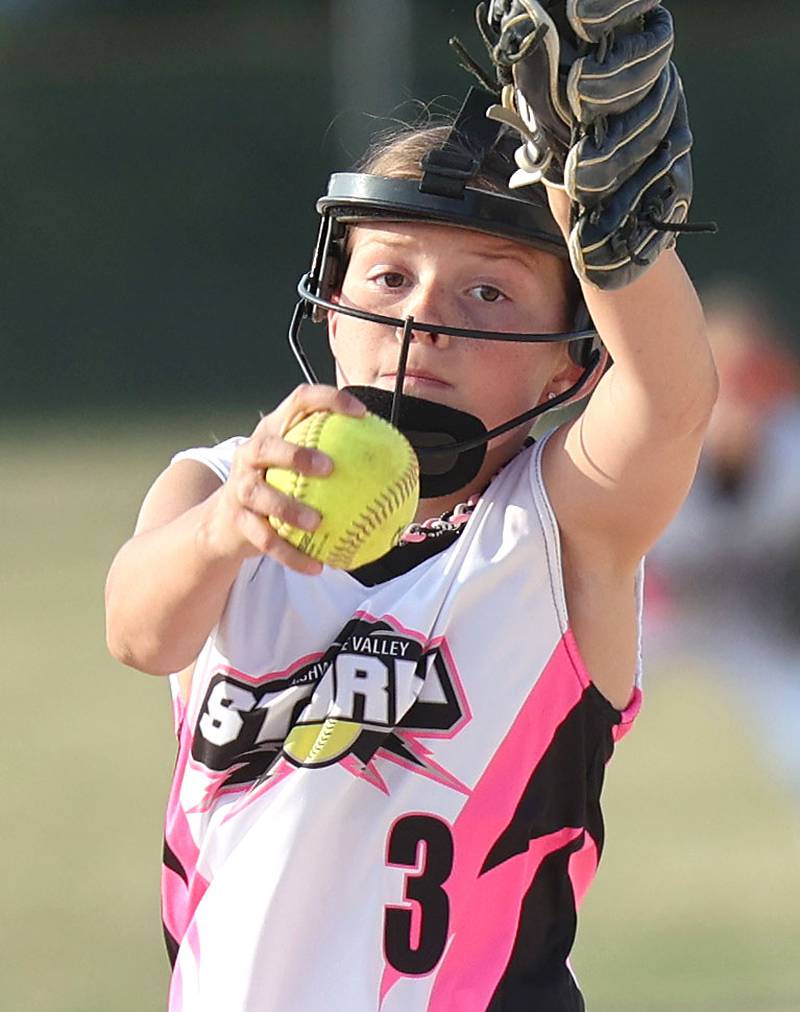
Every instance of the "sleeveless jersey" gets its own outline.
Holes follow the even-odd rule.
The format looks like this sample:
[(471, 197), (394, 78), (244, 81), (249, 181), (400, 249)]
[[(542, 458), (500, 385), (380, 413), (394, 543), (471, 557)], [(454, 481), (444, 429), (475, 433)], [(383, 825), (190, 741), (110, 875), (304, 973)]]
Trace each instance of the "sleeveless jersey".
[[(293, 573), (263, 556), (242, 564), (220, 621), (197, 660), (187, 706), (174, 690), (179, 750), (166, 821), (163, 897), (164, 933), (173, 960), (170, 1012), (304, 1012), (319, 1005), (330, 1012), (571, 1012), (585, 1008), (567, 959), (575, 936), (577, 907), (596, 869), (604, 840), (600, 796), (606, 762), (639, 709), (639, 678), (627, 710), (617, 711), (592, 684), (570, 630), (563, 592), (557, 526), (542, 483), (540, 443), (516, 456), (493, 480), (455, 541), (403, 573), (371, 587), (348, 573), (327, 568), (316, 578)], [(186, 451), (225, 478), (235, 440), (214, 449)]]

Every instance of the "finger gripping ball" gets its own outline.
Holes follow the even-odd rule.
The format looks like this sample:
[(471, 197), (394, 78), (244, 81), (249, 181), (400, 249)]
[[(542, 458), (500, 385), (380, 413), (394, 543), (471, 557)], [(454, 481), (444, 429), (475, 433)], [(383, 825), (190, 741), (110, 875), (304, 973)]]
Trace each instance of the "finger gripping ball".
[(360, 418), (327, 412), (314, 412), (295, 424), (284, 437), (287, 441), (322, 451), (333, 460), (333, 471), (325, 477), (307, 476), (281, 468), (269, 468), (265, 477), (272, 486), (317, 510), (323, 519), (314, 532), (303, 531), (275, 517), (269, 519), (277, 533), (301, 551), (324, 564), (346, 570), (355, 569), (385, 555), (399, 540), (404, 529), (415, 517), (419, 496), (419, 471), (417, 458), (409, 442), (398, 430), (376, 415), (368, 414)]

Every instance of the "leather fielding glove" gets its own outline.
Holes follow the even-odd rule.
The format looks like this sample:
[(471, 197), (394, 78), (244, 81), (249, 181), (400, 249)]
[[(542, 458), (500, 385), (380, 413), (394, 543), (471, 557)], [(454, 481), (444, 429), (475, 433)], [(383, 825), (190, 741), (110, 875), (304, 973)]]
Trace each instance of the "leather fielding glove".
[(561, 185), (565, 159), (572, 142), (573, 118), (566, 95), (566, 82), (569, 69), (578, 57), (577, 40), (567, 24), (564, 4), (543, 6), (527, 0), (493, 0), (479, 4), (476, 13), (477, 23), (494, 65), (498, 80), (503, 87), (502, 104), (489, 112), (490, 116), (516, 129), (525, 141), (515, 156), (519, 170), (511, 185), (519, 186), (545, 179), (552, 185)]
[(680, 78), (671, 60), (674, 38), (671, 14), (655, 0), (494, 0), (479, 5), (476, 16), (503, 88), (502, 102), (488, 113), (518, 131), (523, 142), (514, 155), (518, 168), (508, 185), (517, 187), (539, 182), (564, 188), (572, 201), (572, 227), (568, 242), (573, 267), (578, 276), (604, 289), (622, 288), (645, 270), (664, 248), (671, 246), (688, 213), (692, 191), (690, 152), (692, 142)]

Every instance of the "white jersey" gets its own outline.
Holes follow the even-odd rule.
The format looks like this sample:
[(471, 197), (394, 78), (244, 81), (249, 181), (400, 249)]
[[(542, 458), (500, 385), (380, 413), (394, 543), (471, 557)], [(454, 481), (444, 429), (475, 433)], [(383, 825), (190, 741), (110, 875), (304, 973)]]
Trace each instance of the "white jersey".
[[(371, 1012), (479, 1012), (522, 1009), (579, 1010), (584, 1005), (568, 963), (577, 906), (595, 872), (604, 836), (599, 800), (606, 762), (639, 708), (639, 689), (624, 713), (613, 708), (591, 683), (571, 633), (564, 598), (556, 523), (542, 483), (539, 444), (517, 456), (492, 482), (457, 538), (408, 570), (378, 583), (328, 568), (318, 577), (301, 576), (263, 557), (243, 563), (220, 621), (198, 658), (186, 707), (175, 696), (179, 751), (167, 817), (163, 898), (165, 932), (174, 964), (170, 1012)], [(235, 442), (189, 453), (225, 476)]]

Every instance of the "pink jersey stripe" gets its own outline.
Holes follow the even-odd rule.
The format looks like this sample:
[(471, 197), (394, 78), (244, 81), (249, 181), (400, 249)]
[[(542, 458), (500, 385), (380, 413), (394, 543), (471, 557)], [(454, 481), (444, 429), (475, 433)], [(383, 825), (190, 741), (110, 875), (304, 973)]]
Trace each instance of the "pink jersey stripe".
[(177, 943), (181, 943), (197, 906), (209, 883), (196, 871), (199, 852), (185, 813), (180, 803), (180, 791), (191, 748), (191, 734), (185, 722), (182, 727), (178, 758), (171, 792), (168, 801), (165, 822), (165, 841), (181, 865), (186, 875), (186, 881), (175, 870), (165, 867), (162, 873), (162, 914), (165, 926)]
[(505, 862), (480, 878), (472, 887), (473, 895), (467, 904), (462, 904), (462, 911), (467, 915), (461, 917), (454, 933), (453, 940), (437, 976), (428, 1008), (430, 1012), (450, 1012), (456, 1008), (465, 1012), (485, 1012), (510, 957), (515, 940), (522, 902), (543, 860), (550, 854), (564, 847), (581, 834), (582, 829), (568, 828), (532, 841), (527, 852)]
[(613, 730), (613, 737), (615, 742), (621, 740), (628, 732), (641, 708), (642, 702), (642, 692), (638, 686), (634, 688), (632, 697), (628, 705), (625, 710), (621, 712), (620, 723), (615, 726)]
[(544, 857), (579, 836), (583, 827), (570, 827), (531, 842), (528, 851), (482, 875), (480, 869), (496, 837), (498, 826), (509, 823), (527, 782), (551, 743), (554, 733), (585, 692), (581, 679), (575, 677), (574, 659), (564, 636), (556, 648), (503, 741), (453, 825), (456, 858), (453, 871), (445, 887), (451, 902), (451, 936), (432, 991), (428, 1012), (482, 1012), (487, 1008), (514, 945), (522, 900)]
[[(616, 743), (628, 732), (640, 710), (642, 701), (642, 692), (638, 685), (634, 685), (630, 701), (624, 710), (620, 712), (620, 721), (613, 730), (613, 738)], [(571, 629), (568, 629), (564, 636), (564, 644), (569, 654), (573, 670), (577, 675), (582, 686), (588, 687), (592, 682)]]
[(568, 866), (568, 872), (572, 885), (575, 898), (576, 908), (580, 905), (596, 873), (599, 861), (599, 857), (596, 843), (587, 832), (584, 842), (580, 850), (570, 855)]

